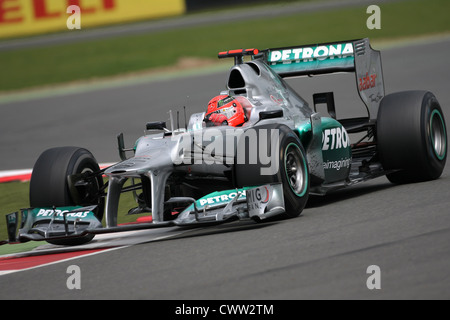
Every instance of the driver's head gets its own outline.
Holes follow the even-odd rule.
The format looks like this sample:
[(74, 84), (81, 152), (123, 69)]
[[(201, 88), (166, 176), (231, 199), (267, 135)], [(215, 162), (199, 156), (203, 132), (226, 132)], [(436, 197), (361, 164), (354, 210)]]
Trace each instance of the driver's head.
[(240, 126), (247, 120), (244, 111), (242, 104), (238, 100), (237, 98), (227, 95), (219, 95), (210, 100), (204, 119), (207, 124), (211, 123), (214, 125), (221, 125)]

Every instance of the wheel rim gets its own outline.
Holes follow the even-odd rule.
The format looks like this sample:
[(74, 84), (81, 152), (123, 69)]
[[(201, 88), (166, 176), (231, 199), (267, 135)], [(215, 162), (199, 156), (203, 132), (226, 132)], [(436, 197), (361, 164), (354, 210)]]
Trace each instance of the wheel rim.
[[(88, 199), (89, 197), (87, 196), (91, 190), (90, 190), (91, 188), (86, 187), (82, 187), (84, 192), (84, 199)], [(91, 168), (85, 167), (87, 168), (83, 168), (83, 171), (82, 169), (81, 174), (89, 173), (93, 173), (94, 172)], [(93, 179), (95, 180), (95, 184), (94, 187), (96, 191), (98, 191), (100, 187), (98, 182), (97, 179)], [(94, 204), (99, 204), (97, 203), (91, 203)]]
[[(103, 215), (102, 201), (101, 198), (97, 198), (97, 200), (95, 201), (86, 195), (91, 195), (88, 193), (93, 191), (93, 190), (86, 189), (84, 190), (85, 194), (85, 199), (90, 200), (88, 205), (97, 205), (97, 208), (93, 211), (95, 216), (100, 220), (102, 219)], [(85, 173), (95, 173), (94, 169), (93, 169), (89, 167), (85, 167), (81, 172), (82, 174)], [(98, 180), (94, 179), (95, 182), (94, 189), (95, 192), (98, 192), (100, 190), (101, 186)]]
[(441, 114), (438, 110), (434, 110), (431, 115), (430, 120), (430, 135), (433, 149), (436, 156), (439, 160), (443, 160), (446, 156), (447, 144), (446, 131), (444, 121)]
[(285, 156), (285, 167), (288, 183), (292, 190), (296, 195), (301, 197), (305, 194), (306, 190), (307, 181), (306, 170), (306, 165), (301, 152), (299, 148), (296, 144), (290, 143), (286, 149)]

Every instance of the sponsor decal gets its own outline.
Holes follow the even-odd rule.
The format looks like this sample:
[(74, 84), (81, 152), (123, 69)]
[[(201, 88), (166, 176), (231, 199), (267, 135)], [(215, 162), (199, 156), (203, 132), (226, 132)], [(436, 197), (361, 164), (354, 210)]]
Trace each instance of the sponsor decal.
[[(49, 209), (40, 209), (36, 215), (38, 217), (51, 217), (56, 213), (57, 218), (58, 217), (63, 217), (64, 213), (70, 212), (70, 210), (63, 210), (55, 209), (57, 210)], [(87, 217), (89, 215), (90, 211), (86, 211), (82, 212), (77, 212), (67, 213), (66, 217), (83, 218)]]
[(293, 61), (300, 61), (307, 62), (307, 61), (332, 59), (339, 58), (343, 58), (353, 56), (353, 47), (352, 43), (340, 43), (342, 44), (325, 45), (321, 45), (314, 47), (306, 47), (289, 49), (275, 50), (271, 51), (269, 57), (268, 61), (272, 63), (280, 62), (289, 63)]
[[(205, 198), (199, 199), (198, 202), (200, 206), (211, 205), (219, 204), (231, 201), (232, 200), (238, 195), (238, 192), (233, 191), (229, 193), (220, 194), (215, 196), (213, 195), (210, 196)], [(246, 191), (244, 190), (240, 190), (242, 191), (239, 191), (240, 194), (238, 199), (245, 199), (246, 197)]]
[(373, 94), (369, 95), (370, 101), (373, 102), (377, 103), (384, 97), (378, 92), (375, 94)]
[(369, 75), (367, 72), (366, 75), (363, 77), (359, 78), (359, 83), (358, 85), (359, 91), (363, 91), (372, 88), (376, 86), (376, 82), (377, 74), (373, 74)]
[(271, 100), (279, 105), (282, 105), (284, 100), (283, 100), (282, 96), (281, 98), (276, 98), (275, 96), (271, 95), (270, 94), (270, 98)]
[(253, 189), (249, 189), (247, 192), (247, 201), (248, 209), (250, 212), (250, 216), (253, 215), (253, 211), (256, 214), (262, 213), (267, 205), (269, 201), (270, 196), (270, 192), (268, 186), (261, 186), (263, 187), (258, 187)]
[(341, 127), (337, 127), (335, 128), (325, 129), (322, 134), (322, 150), (332, 150), (337, 149), (346, 148), (350, 145), (350, 140), (348, 134), (345, 129), (346, 128)]
[(323, 163), (324, 170), (331, 169), (339, 171), (342, 168), (348, 168), (350, 167), (351, 159), (349, 158), (344, 158), (346, 159), (342, 159), (335, 161), (327, 161)]

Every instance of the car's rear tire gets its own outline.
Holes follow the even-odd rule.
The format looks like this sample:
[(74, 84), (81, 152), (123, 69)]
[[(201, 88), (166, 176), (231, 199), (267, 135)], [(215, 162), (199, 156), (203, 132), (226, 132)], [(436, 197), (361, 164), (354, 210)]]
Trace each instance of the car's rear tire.
[(377, 121), (377, 140), (379, 156), (382, 165), (385, 170), (398, 170), (386, 175), (392, 183), (407, 183), (433, 180), (440, 177), (445, 166), (447, 154), (447, 140), (445, 119), (441, 108), (436, 98), (431, 92), (423, 91), (407, 91), (387, 95), (381, 100)]
[[(87, 172), (98, 172), (100, 169), (98, 164), (92, 153), (85, 149), (76, 147), (59, 147), (46, 150), (40, 156), (34, 165), (30, 182), (30, 191), (29, 195), (31, 207), (58, 207), (80, 205), (98, 205), (94, 213), (97, 219), (101, 221), (103, 216), (104, 206), (104, 198), (95, 198), (90, 204), (80, 204), (75, 202), (70, 193), (67, 178), (70, 175)], [(88, 242), (93, 239), (94, 235), (88, 235), (80, 238), (52, 240), (47, 241), (52, 244), (63, 245), (79, 245)], [(98, 191), (103, 185), (103, 180), (100, 176), (95, 179), (96, 184), (95, 189)]]
[[(241, 139), (238, 144), (237, 152), (244, 152), (247, 156), (254, 152), (258, 152), (257, 163), (251, 165), (246, 157), (246, 163), (239, 163), (236, 159), (233, 169), (234, 183), (236, 187), (240, 187), (257, 186), (269, 183), (282, 183), (285, 203), (285, 212), (283, 216), (287, 218), (291, 218), (299, 216), (302, 212), (305, 206), (309, 196), (309, 173), (305, 151), (299, 139), (295, 133), (285, 125), (276, 124), (274, 125), (264, 125), (253, 128), (257, 133), (259, 146), (261, 137), (260, 130), (278, 130), (278, 150), (272, 150), (273, 146), (271, 142), (271, 134), (267, 134), (267, 141), (265, 142), (268, 148), (268, 154), (277, 157), (278, 163), (278, 167), (276, 171), (269, 174), (261, 175), (261, 168), (268, 167), (260, 163), (259, 152), (252, 148), (248, 142), (243, 145), (244, 141)], [(273, 157), (271, 166), (274, 166)]]

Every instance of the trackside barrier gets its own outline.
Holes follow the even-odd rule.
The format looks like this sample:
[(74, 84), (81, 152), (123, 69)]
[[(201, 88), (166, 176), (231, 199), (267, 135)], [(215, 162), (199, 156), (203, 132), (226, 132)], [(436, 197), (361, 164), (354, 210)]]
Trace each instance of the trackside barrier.
[(262, 0), (219, 0), (215, 1), (207, 0), (84, 0), (0, 0), (0, 39), (34, 35), (67, 30), (68, 21), (74, 12), (67, 9), (71, 6), (78, 6), (80, 10), (81, 29), (98, 26), (175, 16), (181, 15), (190, 12), (212, 8), (228, 7), (248, 3), (256, 3)]
[(184, 14), (186, 10), (185, 0), (165, 0), (163, 1), (151, 0), (40, 0), (0, 0), (0, 38), (7, 38), (39, 34), (57, 31), (67, 30), (67, 22), (73, 12), (67, 13), (68, 7), (74, 5), (80, 7), (80, 16), (82, 29), (95, 26), (166, 17)]
[[(0, 171), (0, 183), (11, 182), (17, 181), (26, 182), (30, 180), (31, 179), (32, 169), (23, 169), (19, 170), (8, 170)], [(102, 163), (104, 164), (99, 164), (101, 170), (102, 169), (106, 168), (112, 165), (114, 163)]]

